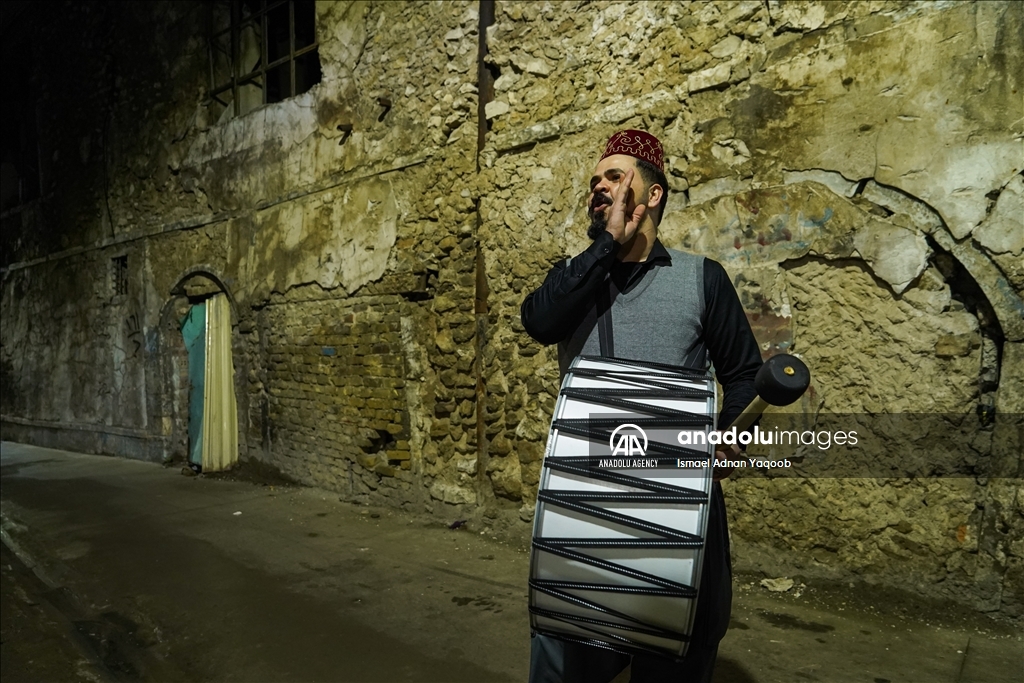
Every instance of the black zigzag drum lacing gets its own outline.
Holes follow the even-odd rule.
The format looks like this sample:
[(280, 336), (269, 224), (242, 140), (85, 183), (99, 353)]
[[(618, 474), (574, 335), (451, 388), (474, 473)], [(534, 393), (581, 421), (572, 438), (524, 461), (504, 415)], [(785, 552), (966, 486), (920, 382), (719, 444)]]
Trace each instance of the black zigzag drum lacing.
[(677, 436), (681, 430), (707, 434), (715, 429), (716, 400), (714, 379), (707, 371), (611, 358), (581, 356), (574, 361), (563, 381), (546, 447), (535, 519), (530, 580), (531, 627), (538, 633), (629, 653), (656, 653), (673, 657), (685, 656), (695, 613), (712, 481), (712, 468), (692, 466), (713, 456), (713, 445), (683, 446)]

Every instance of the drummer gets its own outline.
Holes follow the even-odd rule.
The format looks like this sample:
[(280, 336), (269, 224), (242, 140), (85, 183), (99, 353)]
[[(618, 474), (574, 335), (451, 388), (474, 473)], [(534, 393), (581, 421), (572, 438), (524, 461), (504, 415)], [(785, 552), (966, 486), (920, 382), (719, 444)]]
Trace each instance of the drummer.
[[(562, 375), (577, 354), (601, 355), (602, 335), (607, 356), (705, 369), (712, 363), (724, 395), (718, 425), (728, 425), (756, 395), (753, 379), (762, 364), (759, 349), (729, 276), (720, 264), (708, 258), (666, 248), (657, 237), (669, 192), (661, 142), (646, 131), (624, 130), (612, 135), (590, 177), (588, 203), (590, 246), (578, 256), (555, 263), (541, 286), (526, 297), (521, 308), (521, 320), (528, 334), (542, 344), (557, 344)], [(530, 683), (602, 683), (610, 680), (631, 663), (631, 683), (711, 682), (719, 642), (728, 628), (732, 595), (728, 532), (722, 488), (718, 481), (729, 473), (715, 471), (698, 603), (688, 654), (681, 664), (652, 655), (634, 657), (537, 634), (532, 635)], [(739, 449), (729, 451), (716, 451), (716, 457), (734, 459)]]

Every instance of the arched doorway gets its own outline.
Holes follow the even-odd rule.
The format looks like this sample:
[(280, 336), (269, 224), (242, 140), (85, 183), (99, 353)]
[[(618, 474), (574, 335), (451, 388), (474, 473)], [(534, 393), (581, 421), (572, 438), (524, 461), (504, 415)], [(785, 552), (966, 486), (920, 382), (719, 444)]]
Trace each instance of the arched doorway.
[(238, 424), (232, 351), (232, 332), (233, 308), (231, 300), (219, 278), (206, 271), (194, 271), (185, 275), (172, 290), (172, 299), (165, 305), (161, 326), (161, 362), (164, 367), (165, 415), (170, 414), (170, 446), (167, 460), (183, 461), (195, 471), (213, 472), (228, 469), (238, 462)]

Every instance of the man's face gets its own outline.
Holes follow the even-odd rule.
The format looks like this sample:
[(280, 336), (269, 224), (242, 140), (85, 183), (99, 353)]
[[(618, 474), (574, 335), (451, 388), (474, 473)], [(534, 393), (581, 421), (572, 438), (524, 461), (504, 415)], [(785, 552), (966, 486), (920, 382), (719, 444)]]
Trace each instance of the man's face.
[(606, 157), (599, 162), (590, 181), (590, 193), (588, 197), (588, 215), (591, 221), (588, 231), (588, 236), (595, 240), (606, 228), (612, 203), (616, 192), (625, 178), (626, 171), (633, 168), (634, 172), (631, 187), (631, 192), (627, 192), (625, 210), (627, 217), (631, 216), (637, 205), (637, 200), (646, 196), (644, 182), (632, 156), (619, 154)]

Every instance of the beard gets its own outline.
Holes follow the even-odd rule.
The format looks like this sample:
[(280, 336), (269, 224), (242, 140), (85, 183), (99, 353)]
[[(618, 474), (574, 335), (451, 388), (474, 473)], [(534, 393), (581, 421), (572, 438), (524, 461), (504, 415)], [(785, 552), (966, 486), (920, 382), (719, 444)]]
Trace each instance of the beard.
[(606, 204), (603, 201), (597, 200), (588, 207), (588, 216), (591, 222), (586, 233), (590, 239), (595, 240), (607, 229), (607, 218), (603, 210), (606, 206), (610, 206), (610, 202)]
[(592, 240), (596, 240), (600, 235), (606, 231), (607, 225), (607, 220), (603, 214), (590, 212), (591, 221), (587, 231), (588, 237)]

